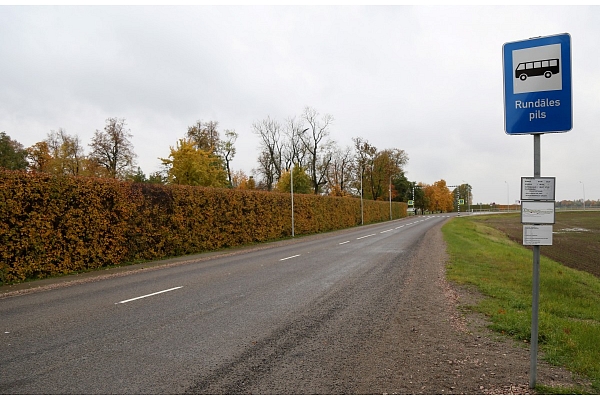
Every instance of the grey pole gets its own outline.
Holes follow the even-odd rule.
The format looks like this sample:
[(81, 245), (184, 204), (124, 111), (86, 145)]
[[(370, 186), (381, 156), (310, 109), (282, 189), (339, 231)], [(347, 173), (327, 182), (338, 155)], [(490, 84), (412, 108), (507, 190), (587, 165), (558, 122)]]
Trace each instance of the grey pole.
[[(530, 369), (530, 377), (529, 388), (533, 389), (536, 385), (537, 375), (538, 327), (539, 305), (540, 267), (540, 245), (533, 245), (533, 274), (532, 297), (532, 317), (531, 340)], [(541, 134), (534, 134), (534, 177), (538, 179), (541, 175), (541, 149)]]
[(292, 232), (292, 237), (294, 237), (294, 198), (293, 179), (293, 164), (290, 170), (291, 186), (291, 214)]
[(507, 212), (510, 211), (509, 200), (509, 185), (507, 181), (504, 182), (507, 184)]
[(364, 221), (363, 202), (363, 171), (361, 167), (361, 184), (360, 189), (361, 199), (360, 197), (361, 203), (361, 225), (364, 225)]
[(392, 210), (391, 193), (391, 176), (390, 174), (389, 185), (389, 202), (390, 216), (390, 220), (392, 220)]
[(581, 183), (583, 187), (583, 209), (585, 212), (585, 186), (583, 182), (582, 181), (578, 182)]

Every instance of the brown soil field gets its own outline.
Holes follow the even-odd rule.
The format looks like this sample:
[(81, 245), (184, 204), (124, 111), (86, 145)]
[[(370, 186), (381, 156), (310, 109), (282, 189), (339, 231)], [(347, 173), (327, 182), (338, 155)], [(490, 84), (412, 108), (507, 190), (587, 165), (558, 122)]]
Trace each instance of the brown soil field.
[[(551, 246), (541, 246), (541, 255), (545, 256), (571, 268), (588, 272), (600, 278), (600, 211), (569, 211), (567, 212), (556, 212), (555, 217), (555, 223), (553, 227), (553, 241)], [(507, 214), (488, 214), (474, 217), (480, 222), (506, 233), (511, 240), (522, 244), (523, 236), (523, 231), (520, 214), (511, 213)], [(525, 246), (531, 248), (533, 246)]]

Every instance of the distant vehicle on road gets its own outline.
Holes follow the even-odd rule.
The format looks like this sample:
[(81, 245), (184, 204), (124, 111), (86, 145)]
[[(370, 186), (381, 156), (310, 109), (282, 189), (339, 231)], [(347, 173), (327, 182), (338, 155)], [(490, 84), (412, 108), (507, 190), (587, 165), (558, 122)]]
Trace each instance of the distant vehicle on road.
[(558, 74), (560, 70), (559, 65), (559, 59), (545, 59), (547, 60), (542, 60), (526, 62), (519, 63), (515, 71), (515, 78), (519, 78), (520, 80), (525, 81), (529, 77), (542, 75), (546, 78), (550, 78), (553, 74)]

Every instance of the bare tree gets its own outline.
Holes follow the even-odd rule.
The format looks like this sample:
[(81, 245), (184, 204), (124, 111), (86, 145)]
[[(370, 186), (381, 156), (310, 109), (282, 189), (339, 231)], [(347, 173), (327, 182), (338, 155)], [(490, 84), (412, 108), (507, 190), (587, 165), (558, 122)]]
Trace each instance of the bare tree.
[(258, 188), (269, 191), (273, 189), (275, 181), (275, 170), (270, 156), (268, 152), (264, 150), (262, 150), (257, 159), (259, 167), (253, 170), (254, 175), (260, 175), (263, 177), (263, 181), (258, 184)]
[(90, 157), (105, 169), (110, 177), (117, 178), (125, 177), (129, 173), (133, 171), (136, 155), (133, 150), (133, 146), (129, 139), (133, 137), (128, 129), (125, 129), (125, 119), (113, 118), (106, 119), (106, 124), (104, 131), (96, 130), (90, 144), (91, 150)]
[(302, 136), (306, 134), (308, 128), (304, 128), (303, 121), (295, 117), (291, 117), (286, 120), (283, 130), (286, 140), (283, 145), (283, 161), (284, 165), (282, 169), (289, 170), (295, 165), (300, 167), (304, 167), (306, 163), (306, 148), (303, 143)]
[(227, 140), (221, 142), (219, 146), (219, 152), (221, 156), (225, 163), (226, 168), (230, 187), (233, 187), (232, 174), (230, 164), (236, 153), (236, 149), (234, 145), (239, 135), (234, 131), (226, 130), (225, 133)]
[(281, 176), (282, 168), (282, 156), (281, 127), (278, 121), (268, 118), (253, 123), (253, 132), (261, 139), (260, 148), (260, 152), (258, 161), (260, 165), (258, 171), (265, 178), (266, 182), (267, 190), (272, 190), (274, 182), (278, 180)]
[(349, 193), (349, 184), (352, 180), (352, 175), (354, 168), (354, 163), (352, 149), (349, 145), (344, 149), (336, 148), (333, 153), (333, 157), (330, 166), (329, 175), (328, 179), (330, 183), (330, 187), (334, 195), (342, 196)]
[(302, 115), (302, 120), (308, 126), (308, 130), (305, 135), (300, 136), (302, 142), (307, 152), (307, 169), (312, 181), (314, 194), (318, 194), (322, 186), (327, 183), (327, 173), (332, 156), (332, 150), (334, 142), (328, 139), (329, 133), (328, 129), (333, 121), (333, 116), (326, 114), (320, 118), (318, 112), (310, 107), (306, 107)]

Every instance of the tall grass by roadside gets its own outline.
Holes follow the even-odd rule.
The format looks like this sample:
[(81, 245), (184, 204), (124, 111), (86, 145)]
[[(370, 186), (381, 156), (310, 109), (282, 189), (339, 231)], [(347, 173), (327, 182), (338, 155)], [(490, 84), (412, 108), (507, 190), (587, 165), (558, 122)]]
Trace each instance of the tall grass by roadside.
[[(455, 218), (442, 228), (450, 257), (447, 273), (449, 279), (461, 284), (474, 285), (486, 298), (473, 307), (475, 311), (483, 313), (491, 319), (490, 328), (521, 341), (529, 341), (531, 332), (532, 262), (532, 252), (509, 239), (505, 234), (468, 218)], [(600, 280), (588, 273), (571, 269), (542, 256), (540, 264), (539, 344), (545, 360), (555, 365), (561, 365), (572, 371), (588, 377), (592, 382), (592, 390), (600, 394)]]

